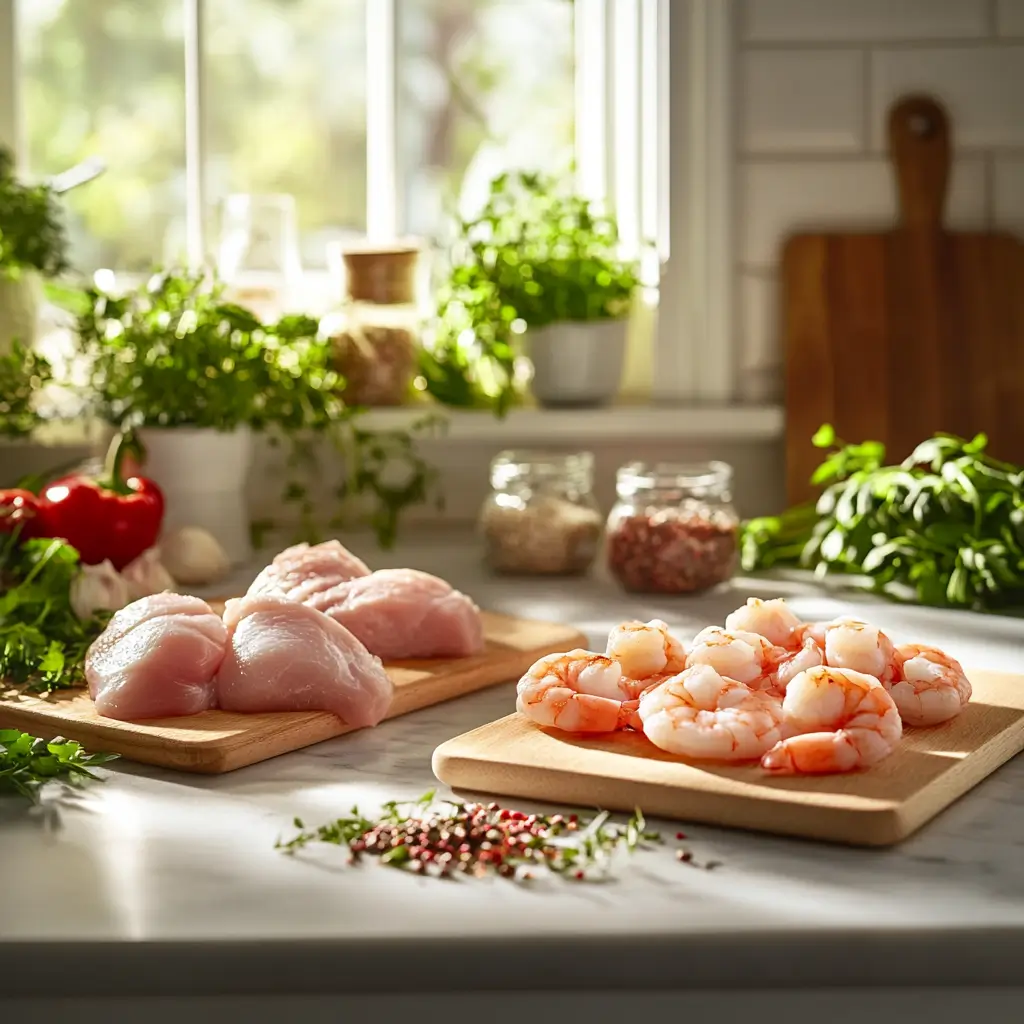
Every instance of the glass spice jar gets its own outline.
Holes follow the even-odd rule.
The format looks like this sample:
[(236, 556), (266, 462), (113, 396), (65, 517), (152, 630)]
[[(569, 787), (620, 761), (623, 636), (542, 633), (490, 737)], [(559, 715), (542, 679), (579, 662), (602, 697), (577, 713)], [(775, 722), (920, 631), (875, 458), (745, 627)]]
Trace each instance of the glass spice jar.
[(491, 461), (491, 492), (481, 509), (479, 524), (484, 541), (486, 562), (495, 573), (509, 575), (580, 575), (588, 570), (597, 554), (604, 521), (593, 493), (593, 456), (590, 452), (560, 453), (529, 451), (502, 451)]
[(609, 570), (627, 591), (649, 593), (690, 593), (708, 589), (731, 578), (737, 561), (739, 521), (729, 490), (733, 473), (731, 466), (715, 461), (695, 464), (655, 464), (633, 463), (622, 466), (617, 473), (617, 502), (608, 516), (606, 556)]
[(329, 314), (321, 322), (321, 334), (328, 338), (333, 351), (335, 370), (344, 377), (343, 399), (350, 405), (373, 407), (402, 405), (406, 401), (417, 369), (421, 319), (416, 299), (416, 282), (420, 250), (416, 245), (383, 248), (348, 248), (342, 251), (346, 284), (344, 299), (340, 308)]

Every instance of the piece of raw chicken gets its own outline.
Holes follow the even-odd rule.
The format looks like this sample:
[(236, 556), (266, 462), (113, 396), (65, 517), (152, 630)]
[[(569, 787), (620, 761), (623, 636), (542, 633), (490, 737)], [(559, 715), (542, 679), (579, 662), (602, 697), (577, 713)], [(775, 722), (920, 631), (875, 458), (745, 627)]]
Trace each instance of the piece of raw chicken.
[(393, 685), (379, 658), (372, 655), (345, 627), (313, 608), (275, 595), (249, 595), (228, 601), (223, 615), (228, 634), (228, 650), (215, 681), (218, 704), (223, 710), (239, 712), (318, 710), (333, 712), (350, 725), (360, 727), (376, 725), (385, 717), (393, 698)]
[(92, 643), (85, 657), (85, 675), (97, 712), (103, 716), (128, 721), (194, 715), (214, 706), (213, 679), (225, 655), (228, 633), (222, 620), (202, 599), (164, 591), (132, 602), (114, 614), (103, 633)]
[(418, 570), (403, 568), (379, 570), (304, 597), (304, 603), (323, 612), (348, 629), (373, 653), (386, 661), (440, 657), (466, 657), (483, 650), (483, 627), (479, 608), (471, 599), (440, 578)]
[(313, 546), (303, 543), (284, 549), (258, 575), (247, 592), (247, 596), (266, 594), (284, 597), (301, 602), (314, 595), (357, 577), (370, 575), (369, 568), (337, 540), (331, 540)]

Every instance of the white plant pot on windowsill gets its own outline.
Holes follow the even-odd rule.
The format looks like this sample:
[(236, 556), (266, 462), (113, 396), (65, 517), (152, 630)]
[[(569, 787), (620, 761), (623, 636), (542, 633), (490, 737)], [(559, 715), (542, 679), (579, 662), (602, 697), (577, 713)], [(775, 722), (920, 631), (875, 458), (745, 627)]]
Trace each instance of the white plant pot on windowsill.
[(22, 270), (17, 277), (12, 277), (0, 269), (0, 356), (9, 353), (15, 340), (19, 340), (26, 348), (33, 348), (36, 341), (42, 302), (42, 287), (40, 275), (36, 271)]
[(182, 526), (199, 526), (210, 532), (221, 544), (234, 567), (246, 563), (252, 555), (246, 485), (253, 454), (252, 433), (248, 427), (241, 427), (228, 433), (204, 428), (142, 428), (137, 433), (146, 453), (143, 471), (147, 477), (155, 481), (164, 493), (166, 505), (163, 530), (167, 531)]
[(528, 330), (524, 337), (524, 350), (533, 365), (531, 391), (541, 406), (550, 408), (597, 407), (611, 403), (616, 398), (622, 382), (629, 318), (557, 323), (535, 330)]

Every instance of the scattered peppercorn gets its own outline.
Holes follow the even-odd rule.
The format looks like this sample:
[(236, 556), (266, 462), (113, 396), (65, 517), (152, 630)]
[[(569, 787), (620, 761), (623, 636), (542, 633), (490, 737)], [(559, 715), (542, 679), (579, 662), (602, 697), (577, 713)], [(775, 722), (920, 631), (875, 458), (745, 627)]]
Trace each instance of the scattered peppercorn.
[[(579, 882), (608, 871), (612, 853), (624, 846), (628, 852), (660, 840), (659, 832), (648, 830), (639, 808), (625, 825), (612, 824), (607, 810), (583, 820), (576, 814), (536, 815), (488, 804), (445, 801), (435, 806), (433, 791), (413, 804), (386, 803), (383, 815), (375, 821), (364, 817), (355, 806), (349, 816), (308, 831), (298, 817), (293, 821), (300, 834), (287, 841), (277, 841), (276, 847), (291, 853), (315, 840), (347, 847), (349, 864), (360, 863), (364, 854), (376, 855), (383, 864), (431, 877), (450, 878), (454, 872), (480, 877), (489, 874), (525, 882), (535, 877), (536, 869), (542, 867), (557, 874), (568, 873)], [(692, 861), (692, 853), (677, 851), (680, 860)]]

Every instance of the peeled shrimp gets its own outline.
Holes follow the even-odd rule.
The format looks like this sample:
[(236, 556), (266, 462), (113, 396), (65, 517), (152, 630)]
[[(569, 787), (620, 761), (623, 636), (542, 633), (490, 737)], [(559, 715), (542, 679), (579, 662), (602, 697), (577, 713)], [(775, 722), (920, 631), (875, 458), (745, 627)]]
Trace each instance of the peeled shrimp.
[(639, 728), (640, 724), (636, 714), (636, 701), (631, 695), (635, 688), (635, 682), (626, 679), (618, 662), (609, 657), (580, 649), (576, 649), (566, 653), (549, 655), (538, 660), (518, 682), (516, 709), (541, 726), (582, 733), (606, 733), (629, 726)]
[(807, 637), (798, 648), (790, 650), (783, 648), (772, 675), (775, 691), (781, 696), (785, 694), (791, 681), (802, 672), (825, 664), (825, 649), (812, 637)]
[(905, 724), (913, 726), (930, 726), (949, 720), (958, 715), (971, 698), (972, 688), (961, 666), (957, 661), (936, 648), (917, 644), (905, 644), (895, 648), (895, 656), (899, 669), (898, 678), (884, 684), (892, 697)]
[(725, 630), (732, 632), (746, 632), (760, 635), (773, 645), (788, 648), (797, 648), (801, 645), (797, 633), (804, 624), (782, 598), (763, 600), (756, 598), (749, 598), (745, 604), (728, 615), (725, 620)]
[(828, 623), (807, 625), (803, 634), (806, 640), (812, 640), (824, 647), (824, 665), (835, 668), (851, 669), (874, 677), (883, 683), (895, 679), (898, 673), (898, 667), (892, 642), (881, 630), (862, 621), (852, 618), (840, 618)]
[(723, 761), (756, 760), (781, 739), (781, 704), (769, 694), (753, 690), (738, 681), (724, 677), (708, 664), (697, 664), (646, 691), (640, 698), (638, 713), (645, 735), (658, 747), (672, 753), (696, 759)]
[(764, 755), (760, 763), (766, 771), (783, 774), (844, 772), (873, 765), (891, 753), (902, 735), (902, 723), (894, 700), (877, 678), (849, 669), (822, 666), (803, 672), (790, 681), (782, 706), (784, 730), (789, 737), (778, 743)]
[(670, 634), (668, 625), (659, 619), (645, 623), (638, 621), (628, 621), (614, 627), (610, 632), (605, 654), (619, 663), (625, 676), (632, 680), (644, 681), (656, 676), (674, 675), (685, 668), (686, 653), (683, 644)]
[(706, 664), (725, 677), (746, 684), (755, 689), (774, 689), (773, 675), (783, 652), (775, 647), (764, 637), (751, 632), (726, 630), (712, 625), (700, 631), (693, 640), (686, 661), (686, 668)]

